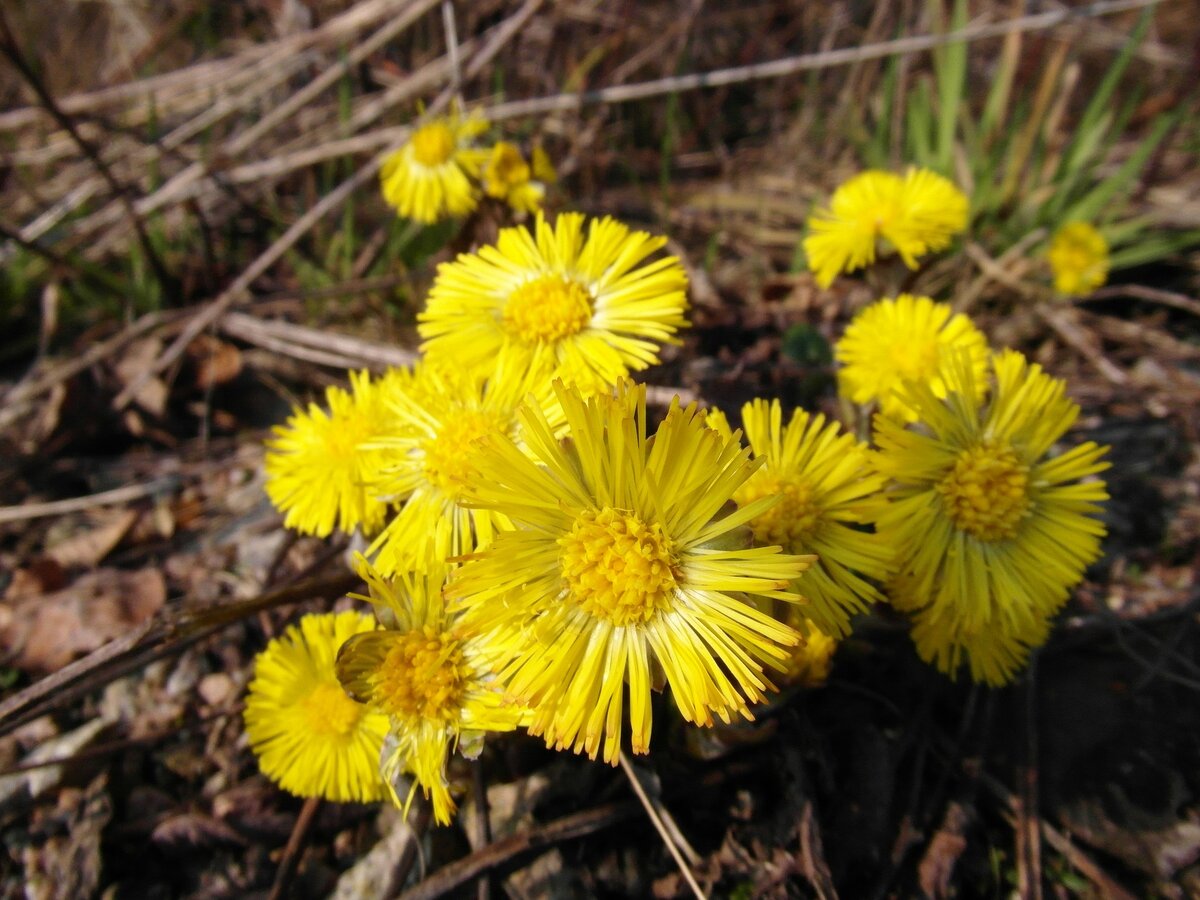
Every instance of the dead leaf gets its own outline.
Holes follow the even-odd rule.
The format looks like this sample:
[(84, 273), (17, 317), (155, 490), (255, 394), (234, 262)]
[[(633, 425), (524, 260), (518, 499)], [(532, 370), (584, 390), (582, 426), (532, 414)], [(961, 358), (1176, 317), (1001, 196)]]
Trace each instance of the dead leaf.
[(195, 381), (197, 388), (205, 389), (229, 382), (238, 376), (242, 369), (242, 358), (238, 347), (208, 335), (201, 335), (189, 345), (188, 350), (196, 364)]
[[(132, 343), (113, 370), (123, 387), (127, 387), (149, 369), (157, 359), (162, 349), (162, 341), (155, 337), (150, 337)], [(134, 403), (155, 417), (161, 417), (165, 410), (169, 392), (166, 384), (159, 377), (153, 377), (146, 380), (133, 397)]]
[(29, 900), (71, 900), (75, 898), (95, 896), (100, 884), (101, 868), (101, 840), (104, 829), (112, 817), (112, 802), (106, 790), (106, 778), (101, 774), (83, 791), (64, 791), (59, 803), (62, 822), (62, 833), (51, 838), (41, 847), (28, 847), (23, 855), (25, 882), (25, 897)]
[(40, 596), (62, 589), (69, 581), (67, 574), (57, 561), (44, 557), (33, 559), (27, 566), (15, 570), (4, 596), (5, 602), (11, 604), (23, 599)]
[(47, 548), (46, 555), (64, 567), (92, 567), (99, 563), (117, 546), (139, 516), (138, 511), (126, 510), (109, 510), (95, 514), (91, 526)]
[(932, 838), (918, 867), (918, 879), (924, 896), (942, 898), (951, 896), (951, 881), (955, 866), (967, 845), (965, 834), (973, 818), (965, 808), (956, 802), (952, 802), (948, 807), (938, 830)]
[(87, 653), (144, 622), (165, 604), (166, 586), (161, 572), (151, 569), (132, 572), (108, 568), (86, 574), (64, 589), (55, 593), (22, 597), (8, 606), (8, 614), (0, 617), (0, 647), (12, 660), (12, 665), (25, 671), (41, 673), (55, 671), (78, 656)]
[(155, 844), (167, 846), (189, 845), (199, 847), (211, 846), (222, 843), (244, 845), (246, 841), (237, 831), (223, 821), (201, 813), (183, 813), (163, 819), (152, 831), (151, 839)]
[[(35, 799), (58, 785), (63, 775), (63, 765), (49, 765), (0, 777), (0, 810)], [(72, 756), (96, 738), (110, 723), (102, 718), (97, 718), (67, 733), (45, 740), (24, 759), (24, 763), (40, 763)]]

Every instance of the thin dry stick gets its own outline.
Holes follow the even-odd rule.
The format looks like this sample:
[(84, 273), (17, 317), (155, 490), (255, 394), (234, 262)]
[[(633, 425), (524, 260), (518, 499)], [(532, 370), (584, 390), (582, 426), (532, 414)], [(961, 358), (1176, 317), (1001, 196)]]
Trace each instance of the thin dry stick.
[(583, 837), (601, 830), (633, 816), (639, 811), (637, 804), (627, 802), (608, 804), (562, 818), (494, 842), (484, 848), (439, 869), (428, 877), (400, 895), (400, 900), (433, 900), (444, 896), (482, 874), (529, 853), (566, 841)]
[(36, 94), (42, 104), (59, 125), (66, 130), (106, 183), (111, 191), (119, 198), (123, 209), (137, 235), (138, 240), (161, 288), (167, 292), (172, 281), (157, 251), (150, 240), (143, 222), (134, 209), (124, 186), (119, 183), (96, 149), (79, 131), (73, 120), (61, 110), (46, 87), (25, 58), (3, 12), (0, 7), (0, 44), (5, 55)]
[[(63, 99), (62, 108), (68, 112), (83, 112), (125, 100), (137, 100), (140, 104), (147, 95), (178, 85), (193, 89), (206, 98), (203, 105), (207, 107), (211, 102), (208, 98), (213, 84), (220, 80), (215, 76), (226, 68), (252, 65), (257, 58), (267, 56), (282, 59), (299, 53), (310, 46), (326, 43), (335, 43), (388, 13), (399, 0), (364, 0), (315, 29), (281, 38), (273, 42), (251, 46), (230, 58), (199, 63), (161, 75), (133, 81), (88, 93), (72, 95)], [(0, 114), (0, 129), (20, 128), (35, 120), (42, 111), (36, 107), (25, 107)]]
[(1038, 819), (1038, 753), (1036, 709), (1036, 669), (1037, 655), (1035, 651), (1030, 658), (1027, 675), (1023, 686), (1025, 742), (1023, 748), (1024, 760), (1018, 771), (1020, 793), (1015, 799), (1014, 813), (1017, 819), (1015, 830), (1017, 854), (1018, 891), (1022, 900), (1043, 900), (1040, 831)]
[(392, 345), (329, 332), (325, 329), (311, 328), (280, 321), (264, 321), (246, 314), (230, 312), (219, 321), (218, 327), (227, 334), (268, 349), (277, 349), (267, 343), (271, 342), (292, 347), (298, 345), (307, 349), (320, 349), (352, 360), (351, 365), (366, 364), (381, 368), (389, 366), (401, 367), (413, 364), (419, 356), (416, 352)]
[[(249, 128), (237, 134), (220, 148), (218, 157), (224, 161), (241, 155), (257, 141), (301, 109), (388, 42), (436, 4), (440, 0), (416, 0), (400, 15), (380, 28), (356, 47), (346, 56), (330, 67)], [(147, 197), (137, 203), (137, 209), (142, 213), (168, 202), (189, 184), (205, 175), (210, 167), (204, 162), (196, 162), (173, 177), (155, 193), (156, 205), (152, 207)], [(90, 229), (86, 223), (79, 228), (82, 232)]]
[(0, 524), (42, 518), (87, 510), (97, 507), (123, 503), (166, 492), (178, 487), (178, 478), (166, 477), (143, 484), (130, 485), (86, 496), (56, 501), (0, 507)]
[[(383, 162), (390, 154), (390, 148), (377, 154), (373, 159), (324, 197), (271, 245), (219, 296), (189, 322), (176, 340), (151, 366), (134, 378), (114, 400), (112, 405), (118, 410), (124, 408), (150, 378), (169, 367), (195, 338), (224, 314), (233, 303), (248, 294), (250, 285), (281, 257), (320, 219), (338, 209), (354, 191), (372, 179)], [(491, 61), (505, 43), (517, 33), (519, 25), (502, 28), (471, 62), (467, 72), (468, 77), (473, 76)], [(510, 22), (523, 22), (540, 6), (543, 0), (527, 0), (520, 11), (511, 18)], [(444, 91), (430, 106), (428, 114), (435, 115), (449, 103), (452, 95), (449, 91)]]
[[(297, 52), (305, 46), (339, 39), (387, 14), (398, 0), (383, 0), (359, 5), (299, 40), (294, 37), (269, 45), (265, 58), (254, 60), (242, 71), (237, 73), (224, 84), (225, 94), (216, 103), (206, 102), (200, 114), (178, 127), (141, 153), (134, 154), (132, 163), (136, 172), (143, 172), (167, 150), (174, 149), (224, 118), (254, 102), (262, 95), (285, 81), (311, 61), (309, 54)], [(31, 239), (38, 237), (69, 213), (102, 185), (98, 182), (84, 183), (83, 199), (71, 204), (56, 204), (53, 217), (44, 213), (21, 233)], [(109, 205), (86, 217), (72, 228), (73, 235), (120, 221), (120, 210)], [(188, 182), (206, 167), (195, 163), (183, 172), (173, 177), (155, 193), (177, 191), (177, 180), (185, 174)], [(278, 108), (249, 130), (261, 134), (278, 122), (280, 114)], [(152, 210), (144, 208), (145, 197), (134, 206), (140, 214), (146, 215)], [(223, 147), (224, 156), (235, 155), (242, 150)], [(300, 91), (307, 94), (311, 89), (311, 83)], [(436, 0), (426, 0), (431, 7)], [(264, 127), (263, 120), (271, 123)]]
[(287, 842), (268, 900), (281, 900), (286, 894), (295, 873), (306, 838), (321, 804), (320, 797), (311, 797), (306, 799)]
[(1053, 308), (1046, 304), (1039, 304), (1034, 309), (1035, 314), (1052, 328), (1061, 339), (1088, 360), (1105, 379), (1115, 386), (1123, 386), (1129, 383), (1128, 375), (1108, 359), (1080, 328), (1077, 322), (1067, 315), (1067, 311)]
[(114, 399), (113, 408), (122, 410), (150, 379), (174, 363), (192, 341), (224, 314), (233, 303), (247, 295), (250, 285), (263, 274), (297, 242), (309, 228), (327, 214), (335, 210), (358, 188), (365, 184), (373, 177), (378, 166), (386, 157), (386, 152), (377, 155), (373, 160), (335, 188), (291, 226), (271, 245), (223, 292), (190, 321), (177, 338), (152, 365), (137, 376)]
[(1121, 284), (1101, 288), (1077, 301), (1081, 303), (1114, 298), (1126, 298), (1130, 297), (1156, 303), (1181, 310), (1200, 317), (1200, 300), (1179, 293), (1141, 285), (1129, 284)]
[(462, 76), (459, 52), (459, 47), (453, 3), (449, 0), (442, 0), (441, 8), (447, 53), (450, 62), (451, 80), (451, 89), (457, 102), (461, 105), (463, 100), (462, 93)]
[[(1162, 0), (1104, 0), (1087, 7), (1057, 10), (991, 24), (973, 26), (944, 34), (916, 36), (859, 47), (839, 49), (789, 57), (774, 61), (599, 89), (594, 91), (566, 93), (481, 107), (481, 111), (493, 122), (540, 115), (552, 112), (573, 111), (594, 104), (622, 103), (689, 90), (788, 76), (800, 72), (830, 68), (882, 57), (918, 52), (961, 41), (977, 41), (1014, 33), (1046, 30), (1070, 20), (1092, 18), (1155, 5)], [(220, 176), (228, 183), (258, 183), (334, 158), (366, 152), (399, 142), (409, 133), (408, 127), (387, 128), (351, 138), (333, 140), (268, 160), (232, 168)], [(182, 201), (212, 190), (217, 183), (210, 179), (189, 186), (189, 190), (172, 200)], [(144, 201), (143, 209), (158, 209), (162, 205), (151, 196)], [(524, 8), (512, 18), (522, 16)]]
[(12, 695), (0, 702), (0, 736), (9, 733), (23, 724), (94, 690), (156, 658), (176, 652), (236, 621), (263, 610), (315, 598), (335, 598), (359, 586), (361, 582), (355, 573), (341, 572), (332, 576), (316, 577), (271, 591), (254, 598), (197, 610), (166, 608), (142, 625), (111, 641), (81, 659), (69, 664)]
[[(261, 183), (330, 158), (329, 150), (336, 150), (331, 156), (341, 156), (370, 151), (400, 143), (406, 139), (411, 130), (407, 125), (375, 132), (365, 141), (361, 138), (337, 140), (315, 149), (306, 149), (230, 169), (219, 176), (225, 184)], [(449, 76), (453, 77), (457, 71), (448, 56), (433, 61), (386, 91), (383, 96), (370, 102), (352, 118), (348, 128), (353, 131), (375, 120), (385, 112)], [(528, 0), (521, 8), (497, 28), (477, 56), (473, 57), (465, 77), (474, 77), (504, 44), (508, 43), (542, 5), (543, 0)], [(176, 183), (174, 179), (138, 202), (138, 209), (144, 214), (210, 192), (218, 182), (216, 177)], [(119, 234), (113, 234), (94, 248), (97, 253), (108, 248)], [(90, 220), (84, 220), (73, 230), (73, 234), (91, 227)], [(471, 41), (458, 47), (459, 54), (474, 48), (477, 42)], [(445, 98), (452, 99), (456, 93), (453, 89)]]
[(707, 900), (707, 894), (702, 890), (683, 855), (670, 834), (656, 808), (647, 794), (625, 753), (621, 750), (620, 763), (634, 791), (694, 895), (701, 900)]

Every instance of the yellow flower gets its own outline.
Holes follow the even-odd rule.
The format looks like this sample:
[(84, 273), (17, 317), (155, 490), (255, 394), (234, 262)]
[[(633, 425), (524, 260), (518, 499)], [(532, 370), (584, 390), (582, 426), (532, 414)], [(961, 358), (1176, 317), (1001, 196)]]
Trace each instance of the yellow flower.
[(264, 774), (288, 792), (303, 797), (317, 797), (339, 802), (369, 802), (387, 798), (388, 789), (379, 771), (380, 754), (388, 723), (386, 717), (373, 712), (347, 695), (335, 675), (334, 662), (339, 648), (353, 636), (374, 631), (375, 625), (371, 616), (352, 612), (307, 615), (273, 641), (256, 657), (254, 678), (249, 686), (244, 715), (247, 736)]
[(825, 633), (810, 619), (806, 619), (797, 608), (794, 613), (801, 621), (796, 624), (805, 635), (805, 643), (801, 646), (793, 648), (786, 665), (785, 678), (788, 683), (810, 688), (819, 687), (827, 681), (832, 665), (832, 661), (838, 645), (837, 639)]
[(546, 155), (540, 146), (533, 148), (533, 166), (526, 162), (518, 147), (510, 143), (502, 141), (494, 145), (481, 176), (485, 192), (490, 196), (503, 201), (519, 212), (534, 213), (540, 210), (547, 185), (555, 180), (555, 172)]
[(366, 479), (378, 464), (379, 454), (362, 450), (359, 445), (389, 431), (391, 416), (382, 400), (385, 385), (402, 375), (392, 373), (373, 383), (367, 372), (350, 373), (351, 391), (332, 386), (326, 391), (327, 410), (310, 403), (306, 412), (297, 408), (285, 426), (275, 426), (273, 439), (267, 441), (265, 490), (274, 506), (285, 514), (284, 526), (325, 538), (335, 527), (347, 533), (360, 526), (368, 535), (379, 529), (388, 508), (367, 490)]
[(417, 128), (407, 143), (385, 160), (380, 169), (381, 186), (384, 198), (402, 216), (419, 222), (432, 223), (444, 218), (462, 216), (471, 212), (477, 204), (477, 181), (481, 164), (488, 152), (471, 147), (471, 141), (488, 129), (488, 121), (480, 115), (472, 114), (464, 118), (456, 111), (445, 117), (434, 119)]
[[(872, 531), (863, 530), (882, 509), (884, 480), (871, 466), (868, 448), (821, 415), (813, 416), (802, 410), (794, 409), (790, 422), (784, 428), (780, 403), (758, 399), (742, 406), (742, 419), (753, 456), (765, 462), (732, 496), (741, 508), (764, 497), (781, 497), (777, 504), (748, 523), (758, 545), (780, 545), (788, 553), (816, 553), (818, 561), (801, 575), (794, 588), (811, 602), (803, 611), (823, 631), (838, 637), (848, 633), (850, 617), (884, 598), (863, 576), (883, 580), (889, 573), (892, 550)], [(714, 409), (708, 413), (708, 424), (727, 437), (732, 435), (724, 415)]]
[(675, 341), (675, 332), (686, 325), (686, 274), (676, 257), (664, 257), (648, 263), (642, 261), (666, 244), (666, 239), (635, 231), (610, 218), (591, 221), (585, 238), (583, 214), (563, 213), (552, 226), (539, 214), (533, 227), (503, 228), (496, 243), (439, 266), (426, 311), (419, 316), (422, 347), (432, 361), (462, 367), (485, 367), (504, 348), (529, 357), (542, 348), (551, 352), (561, 376), (589, 388), (611, 384), (627, 373), (657, 363), (659, 344)]
[(1086, 295), (1103, 285), (1107, 278), (1109, 267), (1109, 248), (1102, 234), (1089, 224), (1082, 222), (1072, 222), (1063, 226), (1054, 234), (1047, 255), (1054, 277), (1054, 289), (1061, 294), (1071, 296)]
[(472, 621), (497, 630), (497, 644), (510, 659), (500, 673), (506, 687), (532, 709), (529, 730), (553, 746), (616, 762), (623, 728), (626, 685), (634, 753), (647, 753), (651, 730), (650, 690), (662, 674), (685, 720), (711, 726), (714, 714), (727, 722), (736, 714), (751, 718), (748, 706), (775, 688), (763, 675), (763, 665), (781, 668), (800, 634), (749, 605), (746, 594), (799, 602), (787, 586), (813, 559), (782, 554), (777, 547), (746, 549), (742, 527), (776, 502), (769, 497), (730, 512), (725, 505), (757, 467), (735, 440), (727, 440), (708, 427), (694, 404), (683, 410), (675, 403), (652, 439), (646, 431), (645, 388), (624, 382), (611, 394), (583, 399), (577, 388), (554, 383), (569, 426), (569, 438), (560, 442), (537, 408), (525, 407), (520, 416), (532, 459), (508, 439), (490, 438), (480, 444), (477, 465), (482, 476), (470, 491), (470, 503), (503, 512), (515, 525), (462, 567), (447, 588), (447, 596), (462, 603)]
[(855, 403), (863, 404), (876, 401), (884, 414), (912, 421), (916, 415), (906, 403), (902, 389), (906, 380), (926, 383), (937, 397), (945, 397), (945, 376), (961, 352), (968, 355), (976, 383), (982, 383), (987, 357), (987, 340), (966, 315), (954, 313), (949, 305), (936, 303), (930, 298), (903, 294), (894, 299), (885, 298), (867, 307), (853, 319), (835, 348), (835, 355), (841, 366), (839, 373), (839, 391)]
[(375, 495), (399, 504), (399, 510), (367, 550), (378, 570), (386, 576), (406, 571), (420, 571), (489, 543), (497, 530), (508, 525), (504, 516), (491, 510), (466, 508), (458, 504), (477, 475), (473, 459), (477, 443), (489, 433), (519, 437), (516, 409), (531, 393), (544, 399), (548, 416), (561, 420), (550, 395), (548, 366), (535, 359), (528, 370), (519, 370), (507, 355), (502, 355), (492, 376), (483, 380), (472, 374), (422, 361), (414, 366), (410, 380), (395, 382), (383, 397), (395, 424), (389, 433), (377, 436), (364, 448), (375, 454), (376, 464), (368, 478)]
[(808, 220), (809, 235), (804, 241), (804, 250), (819, 286), (828, 288), (838, 273), (857, 270), (873, 263), (881, 240), (897, 252), (909, 269), (916, 269), (919, 256), (948, 247), (953, 236), (967, 228), (968, 200), (950, 181), (928, 170), (910, 168), (903, 177), (881, 170), (868, 170), (850, 179), (837, 188), (828, 208), (818, 208)]
[[(486, 732), (514, 730), (525, 711), (502, 694), (489, 666), (491, 658), (486, 638), (467, 628), (459, 617), (447, 611), (441, 594), (447, 571), (446, 566), (432, 567), (426, 575), (405, 574), (395, 580), (384, 579), (360, 555), (357, 568), (367, 582), (370, 596), (361, 598), (374, 604), (384, 628), (354, 637), (345, 644), (336, 661), (337, 676), (348, 693), (382, 716), (389, 726), (381, 772), (395, 803), (407, 811), (418, 785), (431, 800), (437, 822), (448, 825), (455, 809), (446, 774), (447, 756), (456, 749), (471, 759), (479, 754)], [(402, 801), (395, 786), (404, 773), (415, 779), (406, 799)]]
[(1103, 481), (1083, 479), (1109, 467), (1101, 458), (1108, 449), (1089, 442), (1052, 457), (1050, 450), (1076, 419), (1080, 409), (1065, 396), (1065, 386), (1012, 350), (992, 357), (992, 390), (975, 384), (975, 376), (965, 363), (952, 369), (942, 399), (927, 384), (913, 383), (908, 393), (918, 415), (919, 429), (909, 428), (885, 416), (876, 416), (877, 467), (892, 480), (891, 503), (875, 522), (878, 531), (899, 553), (898, 574), (888, 589), (893, 603), (915, 617), (914, 638), (921, 656), (952, 676), (965, 658), (974, 679), (998, 685), (1011, 679), (1033, 646), (1045, 640), (1049, 622), (1099, 553), (1105, 526), (1096, 518), (1107, 495)]

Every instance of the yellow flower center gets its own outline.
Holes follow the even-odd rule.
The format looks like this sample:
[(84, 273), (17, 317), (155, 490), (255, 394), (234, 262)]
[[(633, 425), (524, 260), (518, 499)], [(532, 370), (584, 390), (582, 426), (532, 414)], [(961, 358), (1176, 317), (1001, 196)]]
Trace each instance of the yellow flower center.
[(300, 703), (303, 710), (308, 728), (312, 734), (344, 737), (350, 734), (357, 726), (363, 714), (365, 707), (348, 696), (339, 684), (321, 683)]
[(374, 677), (373, 701), (387, 714), (399, 717), (416, 717), (444, 722), (457, 718), (461, 710), (468, 677), (467, 668), (458, 640), (429, 626), (396, 636)]
[(816, 528), (822, 510), (815, 499), (813, 487), (806, 478), (796, 475), (784, 477), (766, 477), (755, 479), (738, 492), (735, 498), (741, 507), (765, 496), (782, 496), (782, 500), (752, 521), (750, 527), (757, 543), (761, 545), (778, 545), (793, 551), (802, 546)]
[(426, 167), (436, 167), (445, 163), (453, 156), (456, 146), (455, 135), (448, 126), (440, 122), (433, 122), (418, 129), (411, 139), (415, 161)]
[(1022, 464), (1011, 448), (986, 441), (960, 453), (953, 468), (937, 487), (947, 513), (956, 526), (982, 541), (993, 542), (1009, 539), (1015, 536), (1020, 522), (1030, 508), (1028, 467)]
[(503, 309), (503, 327), (514, 338), (528, 344), (553, 343), (579, 333), (590, 323), (593, 312), (590, 294), (584, 286), (572, 279), (557, 275), (547, 275), (519, 286), (510, 295)]
[(478, 410), (459, 410), (448, 415), (434, 436), (424, 442), (424, 473), (427, 480), (452, 498), (459, 498), (474, 475), (474, 470), (471, 464), (474, 444), (485, 435), (505, 432), (504, 422), (496, 413)]
[(648, 525), (635, 515), (606, 507), (599, 511), (584, 511), (576, 520), (569, 534), (559, 539), (564, 579), (573, 599), (589, 614), (619, 627), (647, 622), (659, 611), (669, 608), (680, 577), (672, 552), (673, 542), (657, 523)]

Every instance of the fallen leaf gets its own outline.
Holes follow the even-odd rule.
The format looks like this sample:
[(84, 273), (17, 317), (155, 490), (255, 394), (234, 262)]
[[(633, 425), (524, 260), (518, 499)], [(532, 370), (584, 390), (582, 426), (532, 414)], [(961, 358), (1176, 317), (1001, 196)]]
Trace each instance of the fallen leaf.
[(188, 353), (194, 359), (196, 367), (195, 382), (198, 388), (205, 389), (229, 382), (238, 376), (242, 369), (242, 357), (237, 347), (209, 335), (200, 335), (188, 346)]
[(246, 845), (246, 840), (237, 831), (223, 821), (201, 813), (182, 813), (164, 819), (156, 825), (151, 834), (151, 839), (155, 844), (167, 846), (188, 845), (202, 847), (225, 843), (229, 844)]
[(106, 778), (101, 774), (83, 791), (63, 792), (59, 805), (62, 809), (63, 833), (52, 837), (41, 847), (27, 847), (23, 856), (25, 884), (24, 896), (30, 900), (71, 900), (75, 898), (95, 896), (99, 887), (102, 867), (101, 840), (104, 829), (112, 817), (112, 802), (106, 790)]
[[(131, 384), (153, 365), (160, 353), (163, 345), (160, 339), (152, 337), (133, 342), (113, 370), (124, 388)], [(153, 377), (146, 380), (134, 395), (133, 400), (138, 406), (155, 417), (161, 417), (165, 410), (169, 392), (165, 383), (159, 377)]]
[(8, 605), (7, 614), (0, 618), (0, 648), (15, 667), (28, 672), (44, 673), (57, 670), (79, 656), (94, 650), (150, 618), (166, 601), (166, 586), (162, 574), (154, 568), (133, 572), (108, 568), (85, 574), (63, 590), (45, 595), (25, 596)]
[(121, 541), (140, 515), (134, 510), (108, 510), (94, 515), (94, 525), (47, 548), (46, 555), (64, 567), (91, 567), (96, 565), (108, 555)]
[[(42, 795), (59, 784), (64, 774), (64, 765), (47, 765), (0, 777), (0, 810), (7, 810), (14, 806), (19, 806)], [(97, 718), (69, 732), (46, 740), (24, 758), (23, 763), (43, 763), (72, 756), (96, 738), (110, 723), (102, 718)]]
[(955, 867), (967, 844), (965, 833), (972, 820), (971, 814), (960, 804), (952, 802), (948, 807), (938, 830), (931, 840), (918, 866), (918, 878), (924, 897), (943, 898), (951, 896), (951, 881)]

